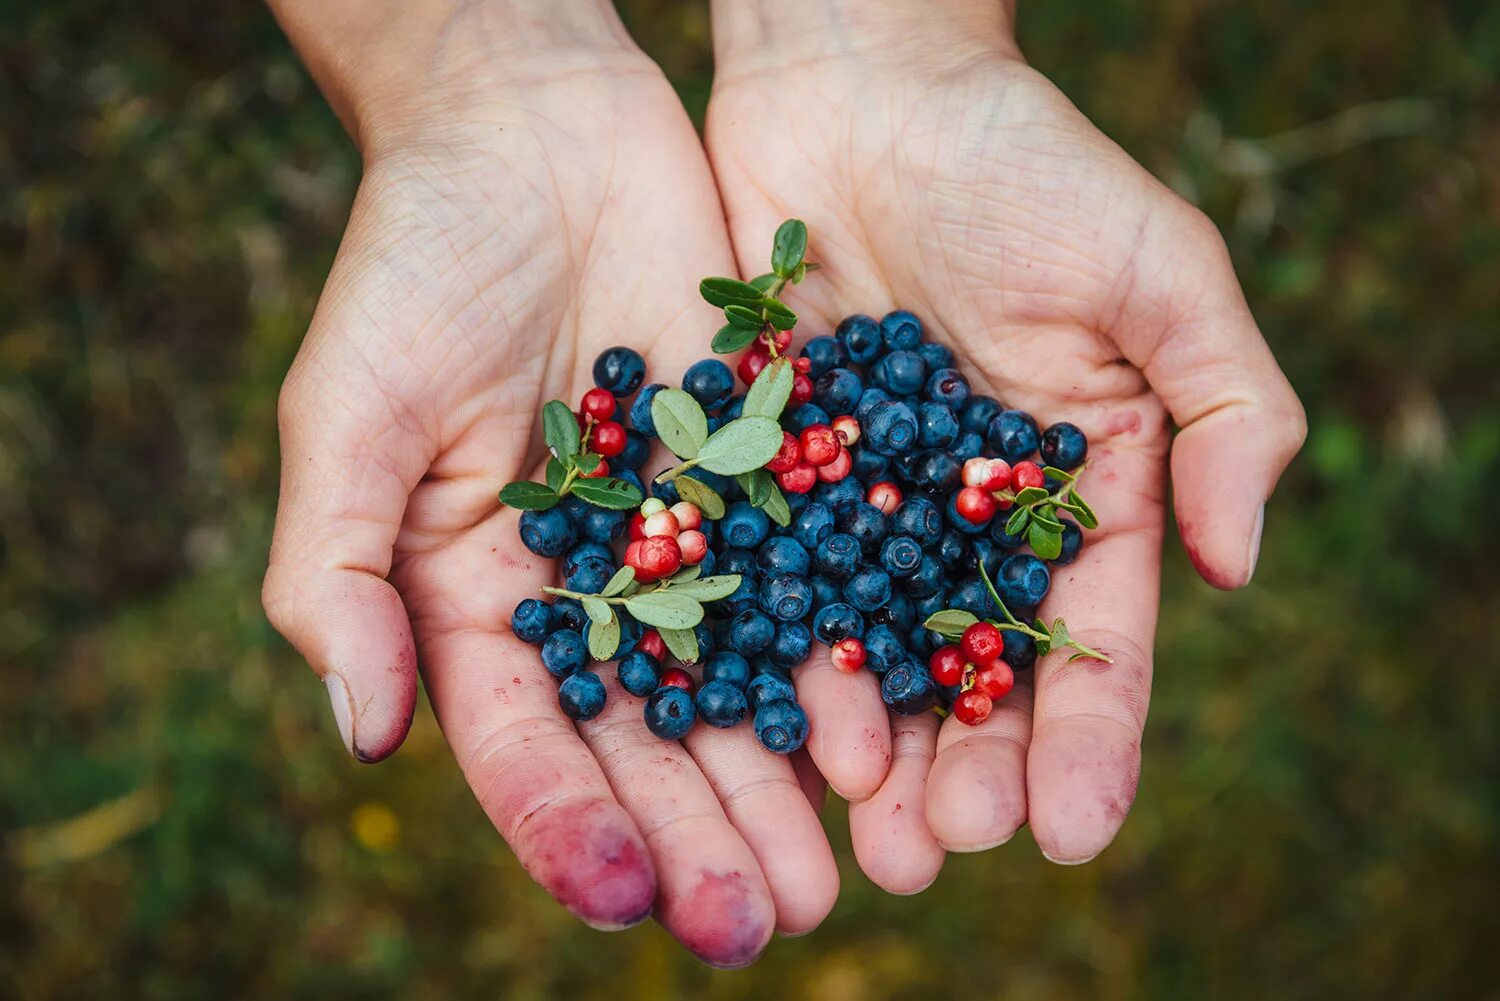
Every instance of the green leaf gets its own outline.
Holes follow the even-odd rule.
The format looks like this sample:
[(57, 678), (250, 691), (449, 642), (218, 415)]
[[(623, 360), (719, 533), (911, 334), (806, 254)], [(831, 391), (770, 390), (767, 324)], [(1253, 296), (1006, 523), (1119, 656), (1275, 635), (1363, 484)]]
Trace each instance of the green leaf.
[(695, 598), (677, 594), (670, 590), (656, 590), (638, 594), (626, 600), (626, 608), (636, 619), (644, 624), (660, 628), (690, 629), (703, 620), (703, 608)]
[(662, 628), (657, 631), (668, 650), (678, 660), (684, 663), (693, 663), (697, 661), (700, 652), (695, 630), (688, 629)]
[(601, 625), (614, 617), (614, 613), (610, 606), (598, 596), (592, 595), (585, 595), (580, 599), (583, 609), (595, 625)]
[(614, 510), (626, 510), (639, 506), (643, 499), (640, 491), (630, 483), (610, 477), (575, 479), (570, 488), (570, 493), (593, 505)]
[(1062, 543), (1062, 534), (1060, 529), (1055, 529), (1038, 521), (1034, 520), (1029, 529), (1028, 540), (1036, 556), (1045, 560), (1055, 559), (1061, 553)]
[(1049, 477), (1064, 483), (1075, 481), (1076, 477), (1074, 474), (1058, 468), (1050, 466), (1045, 466), (1042, 470), (1045, 476)]
[(557, 492), (545, 485), (527, 481), (515, 481), (504, 486), (500, 492), (499, 499), (501, 503), (519, 510), (548, 510), (557, 504), (561, 498)]
[(653, 421), (658, 435), (674, 454), (683, 459), (696, 458), (708, 436), (707, 419), (700, 405), (691, 395), (679, 389), (668, 388), (657, 392), (651, 403)]
[(723, 354), (735, 353), (746, 347), (753, 342), (758, 334), (758, 329), (748, 329), (729, 324), (720, 328), (713, 338), (711, 344), (711, 350), (716, 353)]
[(622, 566), (611, 578), (600, 593), (600, 597), (614, 597), (624, 593), (627, 588), (635, 580), (635, 570), (629, 566)]
[(763, 416), (774, 420), (781, 416), (792, 390), (795, 377), (794, 367), (787, 357), (779, 357), (760, 372), (746, 394), (742, 409), (742, 416)]
[(621, 636), (621, 628), (618, 620), (611, 611), (608, 620), (602, 623), (594, 621), (588, 631), (588, 645), (591, 658), (597, 661), (607, 661), (613, 659), (618, 649)]
[(595, 453), (587, 452), (577, 456), (575, 464), (576, 467), (582, 475), (587, 476), (592, 473), (599, 467), (602, 457)]
[(683, 584), (697, 580), (701, 576), (702, 569), (701, 565), (696, 565), (688, 566), (680, 570), (668, 580), (668, 584), (674, 587), (679, 584)]
[(733, 304), (758, 305), (762, 299), (762, 291), (749, 283), (726, 277), (709, 277), (702, 280), (699, 287), (700, 295), (712, 305), (722, 308)]
[(1064, 619), (1060, 617), (1055, 619), (1050, 630), (1051, 643), (1053, 647), (1061, 647), (1070, 645), (1073, 641)]
[(1006, 522), (1005, 527), (1006, 534), (1013, 536), (1022, 536), (1030, 521), (1030, 509), (1023, 507), (1015, 507)]
[(681, 585), (673, 584), (670, 589), (672, 592), (689, 596), (701, 602), (715, 601), (730, 596), (741, 584), (741, 574), (726, 574), (703, 578)]
[(1017, 504), (1024, 506), (1030, 505), (1046, 499), (1050, 496), (1044, 488), (1040, 487), (1027, 487), (1019, 492), (1015, 499)]
[(770, 471), (763, 468), (744, 474), (739, 474), (736, 479), (752, 505), (756, 507), (764, 507), (772, 490), (776, 488), (775, 482)]
[(545, 404), (542, 411), (543, 421), (544, 440), (558, 458), (576, 455), (580, 447), (581, 437), (577, 419), (572, 411), (563, 401), (553, 400)]
[(792, 285), (800, 284), (809, 270), (809, 265), (805, 262), (799, 265), (793, 271), (791, 277)]
[(782, 444), (782, 429), (776, 421), (762, 416), (745, 416), (729, 422), (708, 438), (703, 444), (696, 457), (699, 465), (706, 470), (723, 475), (734, 475), (762, 467), (776, 455)]
[(680, 498), (698, 507), (704, 516), (712, 520), (723, 518), (726, 510), (722, 497), (713, 489), (690, 475), (681, 475), (674, 481)]
[(767, 319), (777, 330), (790, 330), (797, 324), (797, 314), (778, 300), (773, 298), (767, 298), (764, 302), (762, 308)]
[(789, 506), (784, 496), (778, 487), (772, 484), (764, 504), (759, 505), (776, 524), (782, 527), (789, 526), (791, 519), (791, 514)]
[(547, 484), (553, 491), (559, 491), (566, 476), (566, 470), (563, 464), (556, 458), (549, 458), (546, 467), (545, 473)]
[(764, 323), (759, 310), (735, 304), (725, 307), (725, 316), (731, 325), (743, 329), (758, 332)]
[(775, 235), (771, 260), (772, 269), (778, 277), (789, 278), (798, 266), (802, 264), (806, 253), (808, 235), (806, 225), (799, 219), (787, 219), (778, 229)]
[(770, 290), (773, 285), (777, 282), (778, 277), (774, 272), (770, 272), (757, 276), (748, 283), (764, 293)]
[(1070, 502), (1067, 506), (1074, 514), (1078, 523), (1082, 528), (1091, 530), (1099, 528), (1099, 520), (1093, 510), (1082, 497), (1075, 493), (1071, 495)]
[(1050, 505), (1039, 505), (1032, 509), (1032, 522), (1034, 528), (1038, 524), (1051, 531), (1062, 532), (1062, 523), (1057, 517)]
[(932, 613), (923, 624), (925, 628), (938, 633), (947, 640), (957, 640), (968, 627), (979, 621), (977, 617), (968, 611), (960, 609), (947, 609)]

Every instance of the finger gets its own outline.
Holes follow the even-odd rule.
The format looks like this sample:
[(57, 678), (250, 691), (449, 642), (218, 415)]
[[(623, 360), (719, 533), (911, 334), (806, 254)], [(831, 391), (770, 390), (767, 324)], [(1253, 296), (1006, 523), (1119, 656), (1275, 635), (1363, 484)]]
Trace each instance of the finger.
[(789, 756), (800, 787), (815, 813), (820, 814), (825, 804), (828, 786), (819, 769), (803, 747)]
[(721, 730), (700, 723), (683, 742), (699, 766), (731, 822), (754, 853), (769, 886), (776, 912), (776, 930), (785, 935), (802, 935), (815, 929), (832, 909), (838, 894), (839, 876), (833, 854), (817, 814), (799, 782), (791, 760), (764, 750), (749, 724)]
[(920, 892), (936, 880), (946, 854), (929, 827), (926, 816), (926, 800), (930, 769), (933, 762), (939, 719), (933, 712), (909, 717), (892, 717), (893, 759), (885, 780), (871, 798), (849, 806), (850, 839), (860, 867), (875, 884), (893, 894), (908, 895)]
[(427, 467), (432, 453), (422, 431), (398, 423), (373, 381), (352, 385), (331, 381), (317, 363), (301, 357), (282, 394), (279, 415), (282, 458), (281, 488), (271, 555), (261, 597), (270, 622), (294, 645), (324, 682), (344, 746), (360, 761), (377, 761), (391, 754), (406, 736), (415, 709), (418, 665), (407, 611), (396, 591), (386, 580), (407, 497)]
[(1219, 588), (1235, 588), (1251, 580), (1258, 555), (1265, 505), (1280, 475), (1305, 439), (1306, 421), (1302, 406), (1259, 332), (1236, 279), (1225, 244), (1209, 219), (1172, 196), (1146, 229), (1121, 309), (1122, 325), (1116, 333), (1129, 359), (1141, 368), (1181, 429), (1174, 443), (1171, 464), (1178, 526), (1186, 549), (1203, 578)]
[(806, 749), (831, 788), (844, 799), (857, 802), (873, 794), (884, 779), (891, 762), (890, 730), (887, 710), (880, 696), (878, 677), (868, 670), (846, 675), (833, 666), (828, 648), (816, 644), (809, 658), (792, 672), (797, 695), (809, 717), (809, 734)]
[(1031, 737), (1032, 682), (1028, 672), (1021, 672), (1012, 691), (995, 705), (986, 721), (972, 727), (951, 716), (944, 721), (937, 737), (936, 755), (926, 789), (927, 821), (937, 841), (947, 850), (958, 852), (984, 851), (1008, 842), (1027, 820), (1026, 754)]
[(646, 730), (643, 718), (644, 700), (622, 690), (613, 671), (600, 672), (608, 691), (605, 709), (597, 719), (579, 725), (579, 731), (601, 765), (619, 799), (646, 839), (659, 879), (656, 919), (677, 939), (704, 962), (723, 969), (752, 963), (768, 942), (776, 923), (776, 910), (769, 886), (754, 853), (731, 823), (709, 783), (687, 750), (678, 742), (659, 739)]

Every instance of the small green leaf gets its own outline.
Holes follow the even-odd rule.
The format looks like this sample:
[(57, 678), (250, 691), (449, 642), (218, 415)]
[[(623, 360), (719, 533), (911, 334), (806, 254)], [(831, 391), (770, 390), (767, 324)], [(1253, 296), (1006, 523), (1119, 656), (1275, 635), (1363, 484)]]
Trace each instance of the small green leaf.
[(1082, 528), (1091, 530), (1099, 528), (1099, 521), (1096, 514), (1083, 498), (1077, 494), (1073, 493), (1067, 506), (1074, 514), (1078, 523)]
[(626, 600), (626, 608), (635, 618), (644, 624), (660, 628), (690, 629), (703, 620), (703, 608), (695, 598), (676, 594), (669, 590), (656, 590), (638, 594)]
[(1045, 560), (1055, 559), (1061, 553), (1062, 541), (1062, 532), (1035, 520), (1029, 528), (1028, 540), (1036, 556)]
[(774, 272), (759, 275), (748, 283), (763, 293), (769, 291), (779, 278)]
[(719, 329), (712, 339), (711, 350), (716, 353), (723, 354), (735, 353), (746, 347), (753, 342), (758, 334), (758, 329), (748, 329), (736, 326), (732, 324), (727, 324)]
[(562, 458), (576, 454), (580, 448), (581, 436), (576, 417), (571, 409), (562, 401), (552, 400), (545, 404), (542, 411), (543, 421), (544, 440), (557, 457)]
[(1040, 525), (1050, 531), (1055, 531), (1059, 533), (1062, 531), (1062, 524), (1050, 505), (1039, 505), (1032, 509), (1032, 519), (1033, 527)]
[(559, 491), (566, 476), (566, 470), (562, 463), (556, 458), (549, 458), (545, 472), (547, 484), (554, 492)]
[(947, 609), (933, 613), (923, 622), (924, 628), (938, 633), (946, 639), (953, 640), (960, 638), (966, 629), (977, 622), (978, 618), (970, 612), (960, 609)]
[(669, 652), (679, 661), (685, 663), (693, 663), (697, 661), (700, 652), (695, 629), (660, 628), (658, 632)]
[(502, 504), (521, 510), (548, 510), (557, 504), (561, 498), (556, 491), (545, 485), (527, 481), (515, 481), (504, 486), (500, 492), (499, 499)]
[(808, 235), (806, 225), (799, 219), (787, 219), (778, 229), (774, 238), (771, 262), (772, 269), (778, 277), (789, 278), (798, 266), (802, 264), (806, 253)]
[(611, 578), (600, 593), (600, 597), (614, 597), (624, 593), (626, 589), (635, 580), (635, 570), (629, 566), (622, 566)]
[(674, 481), (680, 498), (698, 507), (705, 517), (714, 520), (724, 517), (726, 508), (722, 497), (713, 489), (690, 475), (681, 475)]
[(627, 510), (638, 506), (642, 501), (642, 496), (639, 490), (633, 485), (621, 480), (609, 477), (575, 479), (570, 488), (570, 493), (593, 505), (612, 510)]
[(1055, 619), (1049, 631), (1052, 645), (1056, 647), (1068, 646), (1073, 642), (1065, 620), (1060, 617)]
[(1005, 527), (1006, 534), (1013, 536), (1020, 536), (1025, 532), (1030, 520), (1030, 509), (1023, 507), (1017, 507), (1012, 512), (1006, 522)]
[(674, 583), (671, 587), (672, 592), (689, 596), (701, 602), (715, 601), (730, 596), (741, 584), (741, 574), (726, 574), (703, 578), (680, 585)]
[(651, 401), (651, 409), (654, 425), (659, 437), (681, 459), (690, 459), (697, 457), (700, 449), (708, 437), (707, 419), (702, 408), (692, 396), (680, 389), (668, 388), (658, 392)]
[(736, 479), (752, 505), (756, 507), (764, 507), (775, 485), (772, 475), (768, 470), (761, 468), (745, 474), (739, 474)]
[(1016, 503), (1023, 506), (1027, 506), (1046, 499), (1050, 496), (1044, 488), (1040, 487), (1027, 487), (1019, 492), (1016, 497)]
[(702, 280), (699, 287), (700, 295), (712, 305), (722, 308), (733, 304), (756, 305), (760, 303), (763, 291), (748, 283), (727, 277), (709, 277)]
[(608, 604), (599, 597), (594, 595), (585, 595), (580, 599), (583, 609), (596, 626), (607, 622), (614, 617), (614, 613)]
[(668, 581), (668, 585), (675, 587), (679, 584), (689, 583), (698, 579), (701, 575), (702, 569), (700, 564), (685, 567), (672, 576)]
[(797, 324), (797, 314), (779, 300), (772, 298), (767, 298), (764, 302), (762, 308), (767, 319), (777, 330), (790, 330)]
[(703, 444), (696, 457), (699, 465), (706, 470), (723, 475), (746, 473), (763, 466), (773, 458), (780, 449), (783, 438), (782, 430), (775, 420), (760, 416), (745, 416), (729, 422), (708, 438)]
[(764, 503), (759, 505), (767, 514), (773, 522), (782, 527), (789, 526), (791, 519), (791, 513), (788, 503), (779, 488), (772, 483)]
[(621, 636), (621, 628), (618, 620), (611, 611), (608, 620), (602, 623), (595, 621), (589, 627), (587, 640), (591, 658), (597, 661), (607, 661), (613, 659), (618, 649)]
[(795, 378), (795, 369), (787, 357), (779, 357), (760, 372), (746, 394), (742, 409), (742, 416), (762, 416), (773, 419), (779, 419), (792, 391)]
[(791, 277), (792, 284), (796, 285), (801, 283), (809, 269), (809, 265), (805, 262), (799, 265), (793, 271)]
[(585, 476), (591, 474), (599, 467), (602, 457), (595, 453), (587, 452), (577, 456), (575, 464), (580, 473)]
[(759, 310), (735, 304), (725, 307), (726, 320), (733, 326), (758, 333), (765, 322)]
[(1065, 483), (1075, 481), (1076, 477), (1074, 474), (1058, 468), (1050, 466), (1045, 466), (1042, 471), (1045, 476)]

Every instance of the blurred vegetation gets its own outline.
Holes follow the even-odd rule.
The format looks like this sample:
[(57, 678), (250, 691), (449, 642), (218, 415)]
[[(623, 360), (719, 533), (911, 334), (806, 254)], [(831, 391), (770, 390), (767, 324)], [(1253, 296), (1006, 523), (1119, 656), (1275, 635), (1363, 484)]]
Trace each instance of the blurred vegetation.
[[(839, 907), (816, 935), (775, 944), (756, 968), (726, 975), (698, 966), (653, 925), (606, 936), (577, 925), (528, 881), (474, 804), (425, 709), (403, 753), (377, 769), (353, 765), (339, 748), (321, 689), (262, 619), (257, 593), (275, 500), (275, 394), (313, 307), (357, 179), (357, 159), (268, 15), (250, 0), (212, 5), (58, 0), (8, 6), (0, 52), (0, 660), (0, 996), (28, 998), (750, 998), (1497, 998), (1500, 789), (1496, 738), (1500, 532), (1500, 6), (1485, 2), (1222, 0), (1021, 5), (1025, 51), (1119, 142), (1209, 211), (1226, 231), (1256, 314), (1311, 412), (1312, 438), (1270, 511), (1256, 586), (1231, 596), (1209, 590), (1169, 546), (1155, 696), (1139, 800), (1121, 838), (1097, 863), (1071, 870), (1045, 864), (1026, 837), (982, 856), (954, 857), (935, 887), (910, 900), (882, 895), (854, 867), (840, 810), (827, 810), (846, 883)], [(622, 4), (636, 33), (701, 112), (711, 72), (705, 4), (639, 0)]]

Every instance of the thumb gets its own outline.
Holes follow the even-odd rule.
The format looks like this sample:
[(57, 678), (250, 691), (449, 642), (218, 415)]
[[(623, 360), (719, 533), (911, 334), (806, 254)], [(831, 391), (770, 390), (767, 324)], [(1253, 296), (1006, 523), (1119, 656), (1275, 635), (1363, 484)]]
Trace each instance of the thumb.
[(1246, 304), (1222, 238), (1208, 217), (1170, 194), (1145, 228), (1120, 313), (1124, 326), (1120, 340), (1128, 358), (1141, 369), (1180, 429), (1172, 447), (1171, 466), (1178, 530), (1197, 571), (1213, 586), (1230, 589), (1249, 583), (1258, 557), (1265, 504), (1280, 476), (1306, 437), (1306, 419), (1301, 403), (1270, 352)]
[(399, 594), (386, 579), (407, 499), (429, 463), (422, 436), (401, 427), (373, 380), (363, 386), (335, 386), (317, 371), (369, 371), (365, 366), (313, 366), (305, 356), (294, 366), (281, 395), (279, 413), (282, 454), (281, 488), (269, 567), (261, 596), (269, 620), (298, 650), (324, 682), (341, 739), (356, 759), (372, 763), (390, 755), (404, 740), (414, 713), (417, 685), (417, 661), (410, 620)]

